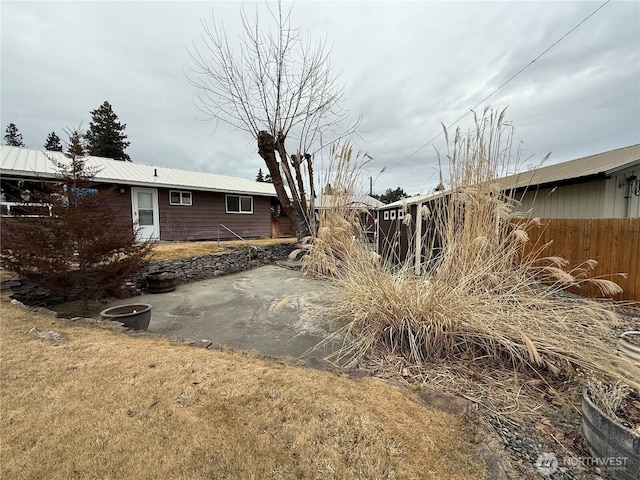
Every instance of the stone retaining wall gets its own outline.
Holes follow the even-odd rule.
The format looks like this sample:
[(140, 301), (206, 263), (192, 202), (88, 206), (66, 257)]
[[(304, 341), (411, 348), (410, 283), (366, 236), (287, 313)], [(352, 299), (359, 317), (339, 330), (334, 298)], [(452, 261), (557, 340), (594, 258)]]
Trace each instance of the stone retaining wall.
[(147, 268), (141, 272), (138, 277), (134, 280), (139, 287), (146, 288), (145, 276), (150, 273), (161, 271), (171, 271), (178, 274), (178, 283), (187, 283), (243, 271), (260, 266), (273, 263), (287, 257), (297, 246), (289, 243), (263, 247), (243, 247), (232, 251), (185, 259), (165, 260), (151, 262)]
[[(136, 276), (125, 282), (123, 289), (123, 297), (139, 295), (147, 287), (145, 278), (147, 274), (160, 271), (172, 271), (178, 273), (178, 283), (186, 283), (220, 276), (247, 270), (271, 263), (286, 258), (297, 246), (291, 243), (262, 247), (242, 247), (231, 251), (184, 259), (152, 261), (149, 265)], [(0, 282), (0, 290), (11, 290), (11, 297), (29, 306), (48, 306), (73, 301), (78, 299), (77, 295), (54, 296), (38, 285), (17, 279), (11, 279)]]

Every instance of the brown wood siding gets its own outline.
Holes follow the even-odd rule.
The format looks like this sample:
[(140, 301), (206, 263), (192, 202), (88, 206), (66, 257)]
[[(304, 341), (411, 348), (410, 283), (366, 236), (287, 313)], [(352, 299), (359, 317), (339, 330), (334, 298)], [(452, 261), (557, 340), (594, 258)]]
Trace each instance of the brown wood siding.
[(292, 221), (286, 216), (274, 217), (272, 219), (272, 235), (274, 238), (281, 237), (295, 237), (296, 235), (295, 228)]
[[(118, 223), (122, 225), (128, 226), (133, 229), (133, 227), (131, 193), (130, 187), (123, 187), (112, 185), (96, 184), (96, 187), (103, 190), (113, 189), (111, 198), (109, 200), (109, 207), (114, 208), (118, 214)], [(120, 193), (120, 188), (123, 188), (124, 192)]]
[[(219, 225), (224, 225), (243, 238), (270, 237), (272, 232), (271, 225), (271, 197), (253, 196), (253, 213), (249, 214), (231, 213), (226, 213), (225, 194), (214, 192), (190, 191), (192, 196), (192, 205), (171, 205), (169, 198), (169, 189), (158, 189), (158, 195), (160, 226), (160, 239), (164, 241), (232, 239), (237, 237)], [(182, 188), (180, 191), (189, 191)]]

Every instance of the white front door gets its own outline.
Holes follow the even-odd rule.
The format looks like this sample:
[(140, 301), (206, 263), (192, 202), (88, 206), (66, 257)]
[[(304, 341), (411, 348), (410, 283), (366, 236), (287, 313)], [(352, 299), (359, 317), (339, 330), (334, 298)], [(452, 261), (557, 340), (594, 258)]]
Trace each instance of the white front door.
[(132, 188), (132, 209), (134, 228), (138, 228), (138, 237), (140, 240), (153, 239), (159, 239), (158, 193), (156, 189)]

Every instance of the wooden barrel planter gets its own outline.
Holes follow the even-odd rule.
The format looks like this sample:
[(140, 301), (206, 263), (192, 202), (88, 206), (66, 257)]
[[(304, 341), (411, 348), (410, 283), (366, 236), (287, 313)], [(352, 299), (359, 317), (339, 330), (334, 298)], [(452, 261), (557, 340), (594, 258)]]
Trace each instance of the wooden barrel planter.
[(613, 479), (630, 480), (640, 479), (640, 435), (620, 424), (617, 420), (607, 415), (592, 402), (585, 389), (582, 400), (582, 422), (583, 432), (588, 447), (591, 452), (597, 466), (608, 473)]
[(176, 290), (178, 276), (176, 272), (166, 271), (159, 271), (148, 274), (146, 277), (148, 288), (148, 292), (153, 294), (170, 292)]
[(620, 355), (626, 358), (640, 368), (640, 331), (627, 331), (620, 335), (618, 342), (618, 348)]
[(123, 324), (127, 327), (136, 330), (141, 330), (146, 331), (150, 322), (152, 305), (147, 304), (126, 304), (108, 308), (99, 313), (104, 320), (109, 320), (121, 322)]

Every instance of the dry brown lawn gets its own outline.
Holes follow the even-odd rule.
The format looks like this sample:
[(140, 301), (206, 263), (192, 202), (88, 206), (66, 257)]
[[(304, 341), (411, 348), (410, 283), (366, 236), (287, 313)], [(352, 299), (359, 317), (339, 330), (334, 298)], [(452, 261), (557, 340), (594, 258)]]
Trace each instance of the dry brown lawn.
[(153, 250), (152, 260), (158, 260), (188, 258), (224, 252), (233, 249), (246, 247), (247, 243), (253, 246), (261, 247), (285, 243), (296, 243), (296, 238), (279, 238), (275, 239), (256, 239), (245, 242), (239, 240), (235, 241), (218, 241), (176, 242), (158, 243)]
[[(1, 429), (1, 478), (38, 478), (59, 479), (80, 478), (192, 479), (199, 478), (259, 479), (318, 478), (367, 478), (474, 479), (486, 477), (484, 465), (473, 453), (474, 430), (460, 418), (427, 409), (405, 396), (402, 391), (375, 379), (353, 380), (337, 374), (296, 368), (235, 353), (201, 350), (155, 338), (134, 338), (95, 326), (48, 318), (1, 301)], [(65, 338), (64, 344), (39, 338), (31, 329), (59, 331)]]

